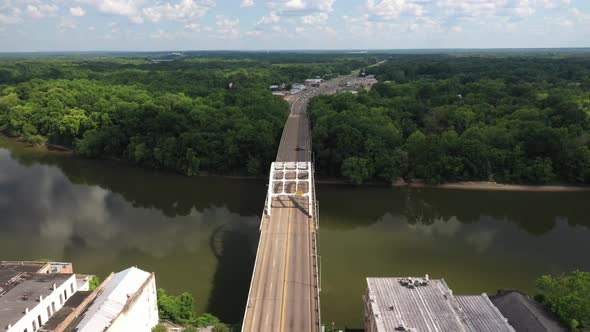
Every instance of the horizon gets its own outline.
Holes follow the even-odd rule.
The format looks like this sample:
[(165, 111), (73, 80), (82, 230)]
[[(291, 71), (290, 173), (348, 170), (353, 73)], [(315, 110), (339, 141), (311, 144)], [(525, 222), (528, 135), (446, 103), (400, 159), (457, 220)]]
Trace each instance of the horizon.
[(414, 51), (442, 51), (442, 53), (450, 51), (569, 51), (573, 50), (586, 51), (590, 51), (590, 46), (570, 47), (507, 47), (487, 48), (483, 47), (479, 48), (395, 48), (389, 49), (385, 48), (381, 49), (377, 48), (373, 49), (297, 49), (173, 49), (151, 50), (87, 50), (59, 50), (51, 51), (47, 50), (29, 51), (0, 51), (0, 55), (23, 54), (95, 54), (99, 53), (122, 54), (132, 54), (169, 53), (173, 52), (186, 53), (197, 53), (201, 52), (210, 53), (280, 53), (284, 52), (293, 53), (319, 53), (323, 52), (330, 53), (344, 53), (357, 54), (380, 53), (390, 53)]
[(316, 0), (108, 0), (0, 0), (0, 40), (2, 53), (81, 52), (131, 52), (159, 52), (169, 50), (267, 51), (302, 50), (383, 50), (462, 49), (505, 49), (582, 48), (589, 47), (586, 36), (590, 35), (590, 2), (582, 0), (540, 0), (534, 1), (512, 0), (467, 0), (463, 1), (433, 0)]

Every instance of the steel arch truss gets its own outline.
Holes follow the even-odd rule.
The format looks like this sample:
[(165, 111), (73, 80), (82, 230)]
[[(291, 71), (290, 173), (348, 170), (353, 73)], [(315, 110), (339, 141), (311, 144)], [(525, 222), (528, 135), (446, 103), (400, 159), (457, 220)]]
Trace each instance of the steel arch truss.
[(313, 199), (312, 194), (313, 190), (312, 183), (312, 169), (311, 162), (273, 162), (271, 165), (266, 207), (267, 216), (271, 215), (272, 206), (274, 198), (305, 198), (307, 201), (307, 212), (308, 216), (312, 217), (312, 205)]

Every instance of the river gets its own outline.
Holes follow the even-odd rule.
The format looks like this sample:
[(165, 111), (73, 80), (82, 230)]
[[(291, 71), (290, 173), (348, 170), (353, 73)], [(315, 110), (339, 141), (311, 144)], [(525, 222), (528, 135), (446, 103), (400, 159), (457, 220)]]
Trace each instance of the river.
[[(194, 294), (198, 312), (213, 312), (227, 322), (240, 322), (248, 290), (258, 237), (258, 226), (266, 189), (266, 181), (217, 177), (188, 177), (130, 166), (119, 162), (81, 159), (65, 153), (33, 148), (0, 136), (0, 260), (52, 259), (73, 262), (76, 272), (104, 275), (134, 265), (157, 274), (157, 285), (173, 293), (188, 291)], [(362, 327), (362, 300), (366, 276), (420, 276), (427, 273), (434, 278), (444, 277), (456, 294), (493, 294), (498, 288), (515, 288), (527, 292), (534, 292), (534, 279), (543, 273), (558, 273), (578, 269), (590, 271), (590, 193), (544, 193), (471, 191), (446, 189), (354, 188), (342, 185), (319, 184), (317, 188), (320, 210), (320, 249), (322, 272), (322, 319), (340, 326)]]

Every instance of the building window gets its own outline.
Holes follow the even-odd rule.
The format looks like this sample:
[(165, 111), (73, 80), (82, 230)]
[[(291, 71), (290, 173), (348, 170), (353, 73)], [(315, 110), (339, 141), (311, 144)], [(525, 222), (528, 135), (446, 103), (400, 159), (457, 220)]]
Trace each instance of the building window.
[(47, 308), (47, 314), (48, 318), (51, 317), (52, 313), (51, 312), (51, 308), (49, 305)]
[(34, 319), (32, 323), (33, 329), (33, 331), (37, 331), (37, 324), (35, 320)]
[(38, 315), (38, 320), (39, 326), (40, 328), (43, 324), (42, 325), (42, 320), (41, 315)]
[(26, 327), (23, 332), (28, 332), (28, 329)]
[(56, 309), (55, 302), (52, 302), (51, 306), (52, 308), (52, 312), (56, 312)]
[(73, 283), (71, 284), (70, 285), (71, 294), (75, 293), (74, 292), (74, 287)]
[(64, 298), (66, 301), (68, 297), (67, 296), (67, 290), (64, 290)]
[(61, 294), (59, 295), (60, 305), (63, 305), (63, 295)]

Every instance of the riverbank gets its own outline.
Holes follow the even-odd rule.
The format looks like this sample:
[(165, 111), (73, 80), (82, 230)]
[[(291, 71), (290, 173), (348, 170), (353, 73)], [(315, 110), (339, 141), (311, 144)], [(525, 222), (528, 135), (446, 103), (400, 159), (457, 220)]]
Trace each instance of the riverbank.
[[(448, 183), (434, 185), (430, 185), (418, 180), (411, 182), (406, 182), (402, 180), (398, 180), (392, 184), (392, 187), (399, 188), (414, 188), (418, 189), (423, 188), (453, 189), (468, 190), (500, 191), (523, 192), (590, 192), (590, 186), (556, 185), (531, 185), (505, 184), (483, 181), (468, 181)], [(320, 184), (343, 185), (351, 185), (346, 180), (333, 178), (329, 179), (325, 178), (323, 179), (316, 179), (316, 183)], [(374, 182), (363, 183), (362, 187), (383, 187), (385, 184)]]
[[(590, 192), (590, 186), (556, 185), (534, 185), (504, 184), (486, 181), (468, 181), (447, 183), (436, 185), (430, 185), (418, 180), (407, 182), (400, 179), (392, 184), (392, 187), (403, 188), (430, 188), (449, 189), (472, 190), (495, 191), (528, 192)], [(73, 150), (64, 146), (49, 144), (35, 145), (25, 142), (22, 138), (16, 137), (12, 137), (2, 134), (2, 136), (25, 145), (29, 148), (40, 151), (49, 151), (69, 154), (73, 155)], [(201, 172), (200, 176), (220, 176), (226, 178), (238, 180), (267, 180), (267, 176), (233, 175), (210, 174), (209, 172)], [(315, 182), (319, 184), (351, 185), (346, 180), (337, 178), (318, 178)], [(106, 158), (106, 160), (121, 162), (132, 166), (141, 167), (133, 164), (125, 160), (110, 158)], [(383, 186), (383, 183), (372, 182), (363, 184), (363, 187), (368, 187)], [(157, 170), (161, 172), (166, 170)]]
[(394, 187), (421, 188), (432, 188), (451, 189), (474, 190), (499, 191), (524, 192), (590, 192), (590, 186), (553, 185), (529, 185), (507, 184), (485, 181), (469, 181), (449, 183), (434, 185), (429, 185), (418, 181), (409, 183), (402, 180), (393, 184)]

